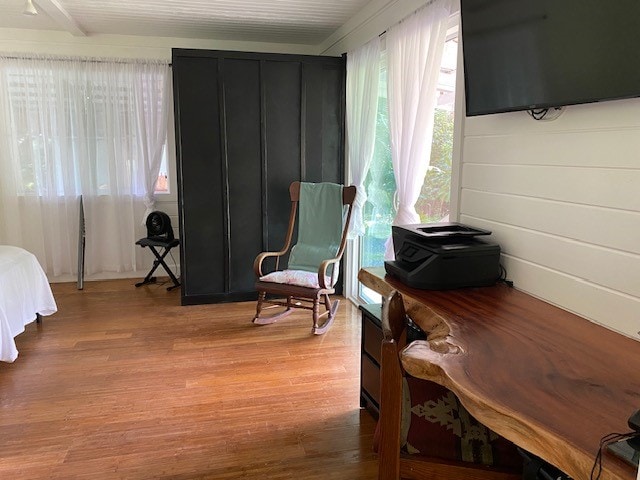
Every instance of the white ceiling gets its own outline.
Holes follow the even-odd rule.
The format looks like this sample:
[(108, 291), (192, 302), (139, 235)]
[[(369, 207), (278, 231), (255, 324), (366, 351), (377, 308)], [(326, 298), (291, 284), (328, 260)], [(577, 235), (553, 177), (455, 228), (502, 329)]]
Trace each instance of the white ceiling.
[(309, 45), (317, 45), (323, 42), (337, 29), (364, 7), (371, 0), (32, 0), (40, 14), (33, 16), (23, 15), (26, 0), (0, 0), (0, 27), (12, 28), (66, 31), (75, 36), (89, 36), (99, 34), (113, 34), (282, 43)]

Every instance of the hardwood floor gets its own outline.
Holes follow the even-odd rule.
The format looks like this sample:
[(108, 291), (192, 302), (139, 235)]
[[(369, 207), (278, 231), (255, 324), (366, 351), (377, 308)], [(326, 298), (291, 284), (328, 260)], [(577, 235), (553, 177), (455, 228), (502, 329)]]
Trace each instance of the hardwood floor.
[(367, 480), (377, 478), (377, 461), (371, 447), (375, 421), (359, 407), (359, 371), (360, 325), (358, 309), (342, 300), (334, 326), (323, 336), (311, 336), (311, 312), (300, 311), (275, 324), (261, 327), (251, 324), (255, 302), (181, 307), (179, 290), (167, 292), (161, 284), (135, 288), (130, 280), (87, 282), (83, 291), (78, 291), (75, 284), (53, 284), (59, 313), (43, 319), (42, 325), (31, 324), (16, 340), (20, 355), (14, 364), (0, 363), (0, 479), (307, 479)]

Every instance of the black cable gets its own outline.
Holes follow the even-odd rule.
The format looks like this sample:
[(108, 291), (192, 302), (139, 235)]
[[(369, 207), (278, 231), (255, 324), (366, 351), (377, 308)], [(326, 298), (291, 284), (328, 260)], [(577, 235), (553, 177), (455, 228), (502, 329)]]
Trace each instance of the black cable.
[[(163, 281), (162, 283), (157, 283), (156, 281), (156, 285), (159, 287), (165, 287), (163, 286), (171, 282), (172, 282), (170, 278), (168, 277), (167, 276), (168, 280)], [(177, 264), (172, 252), (173, 251), (169, 251), (169, 255), (171, 258), (175, 267)], [(181, 276), (180, 275), (178, 271), (176, 277), (178, 278)]]
[(543, 109), (532, 109), (528, 110), (529, 115), (536, 120), (542, 120), (546, 116), (549, 111), (549, 108), (545, 108)]
[[(167, 278), (169, 279), (162, 282), (154, 282), (154, 283), (158, 288), (163, 287), (167, 284), (172, 280), (168, 277)], [(173, 255), (173, 251), (169, 251), (168, 253), (172, 260), (174, 265), (177, 266), (176, 261)], [(180, 276), (179, 272), (176, 276), (178, 279)]]
[[(177, 266), (177, 264), (172, 252), (170, 250), (169, 255), (171, 256), (174, 266)], [(176, 274), (176, 277), (179, 277), (180, 275), (179, 271), (177, 276)]]
[(499, 264), (500, 270), (500, 275), (498, 279), (498, 282), (502, 282), (509, 286), (509, 287), (513, 287), (513, 282), (509, 280), (507, 280), (507, 274), (506, 270), (502, 264)]
[[(640, 432), (634, 431), (623, 433), (610, 433), (603, 436), (600, 440), (599, 447), (598, 451), (594, 460), (594, 464), (591, 471), (590, 480), (597, 480), (600, 478), (602, 471), (602, 454), (603, 450), (607, 445), (616, 441), (624, 440), (630, 438), (640, 435)], [(597, 476), (593, 476), (596, 472), (597, 468)]]

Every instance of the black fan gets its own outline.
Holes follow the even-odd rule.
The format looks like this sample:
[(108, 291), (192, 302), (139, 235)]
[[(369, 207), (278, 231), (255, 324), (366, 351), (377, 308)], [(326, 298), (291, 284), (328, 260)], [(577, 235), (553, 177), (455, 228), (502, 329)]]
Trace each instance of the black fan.
[[(180, 286), (180, 282), (167, 265), (164, 259), (173, 247), (178, 246), (180, 242), (174, 236), (169, 216), (165, 213), (160, 211), (152, 211), (146, 219), (147, 237), (137, 241), (136, 244), (144, 248), (148, 247), (156, 258), (151, 269), (146, 276), (143, 281), (136, 283), (135, 286), (138, 287), (157, 281), (153, 275), (158, 266), (162, 266), (174, 284), (166, 289), (171, 290)], [(163, 250), (158, 252), (157, 247)]]
[(168, 242), (174, 240), (174, 236), (170, 218), (166, 213), (159, 211), (153, 211), (148, 216), (146, 220), (147, 238), (154, 240)]

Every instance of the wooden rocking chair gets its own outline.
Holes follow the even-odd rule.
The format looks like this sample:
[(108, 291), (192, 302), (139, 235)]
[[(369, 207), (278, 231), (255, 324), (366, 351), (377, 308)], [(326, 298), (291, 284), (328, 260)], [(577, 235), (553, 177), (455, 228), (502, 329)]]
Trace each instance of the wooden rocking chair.
[[(256, 312), (253, 323), (260, 325), (273, 323), (291, 313), (294, 307), (313, 311), (313, 322), (312, 333), (318, 335), (325, 333), (331, 326), (335, 317), (339, 301), (330, 301), (329, 295), (334, 294), (339, 272), (339, 264), (344, 252), (352, 209), (356, 194), (356, 186), (343, 187), (339, 185), (327, 183), (309, 183), (293, 182), (290, 186), (291, 210), (284, 248), (277, 252), (264, 252), (258, 255), (254, 262), (254, 271), (258, 279), (254, 285), (259, 294)], [(272, 307), (285, 307), (284, 311), (269, 315), (261, 315), (265, 302)], [(263, 262), (270, 257), (275, 257), (275, 270), (267, 274), (263, 270)], [(292, 248), (291, 244), (296, 222), (298, 212), (298, 241)], [(281, 258), (289, 254), (288, 268), (280, 270)], [(324, 305), (325, 311), (320, 314), (320, 302)], [(280, 297), (280, 300), (267, 298), (267, 295)], [(320, 323), (324, 316), (324, 322)]]

